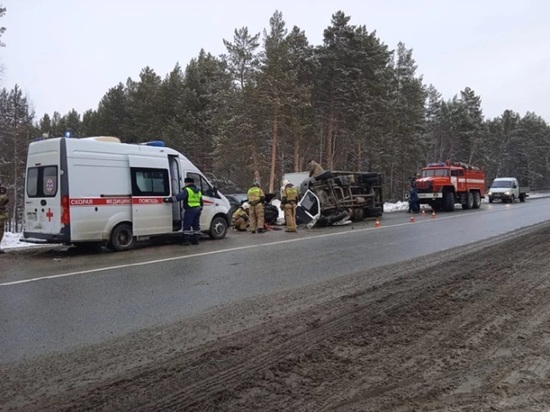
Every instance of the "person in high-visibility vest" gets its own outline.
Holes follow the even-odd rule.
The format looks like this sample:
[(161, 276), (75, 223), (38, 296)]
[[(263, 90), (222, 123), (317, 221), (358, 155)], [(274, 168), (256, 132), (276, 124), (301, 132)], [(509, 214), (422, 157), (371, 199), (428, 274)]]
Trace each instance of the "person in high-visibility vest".
[(166, 198), (163, 198), (163, 202), (172, 203), (179, 201), (183, 202), (184, 213), (183, 220), (183, 233), (182, 244), (187, 245), (191, 244), (198, 245), (201, 234), (200, 225), (200, 217), (203, 205), (202, 193), (200, 189), (195, 186), (193, 178), (187, 177), (184, 180), (185, 186), (181, 192), (174, 196)]
[(262, 233), (265, 231), (264, 226), (264, 208), (263, 203), (265, 200), (265, 195), (263, 191), (260, 186), (260, 181), (254, 181), (253, 186), (247, 191), (248, 202), (250, 206), (249, 211), (249, 228), (251, 233)]
[(281, 206), (284, 212), (286, 225), (286, 232), (297, 232), (296, 223), (296, 209), (299, 195), (296, 187), (294, 187), (289, 181), (286, 185), (282, 195)]
[[(6, 194), (7, 192), (6, 188), (4, 186), (0, 186), (0, 244), (2, 240), (4, 235), (4, 228), (5, 222), (8, 218), (7, 209), (6, 204), (8, 203), (9, 199)], [(0, 249), (0, 253), (5, 253), (4, 250)]]
[(232, 224), (235, 229), (239, 231), (246, 231), (247, 229), (249, 219), (248, 210), (250, 206), (246, 201), (232, 214)]

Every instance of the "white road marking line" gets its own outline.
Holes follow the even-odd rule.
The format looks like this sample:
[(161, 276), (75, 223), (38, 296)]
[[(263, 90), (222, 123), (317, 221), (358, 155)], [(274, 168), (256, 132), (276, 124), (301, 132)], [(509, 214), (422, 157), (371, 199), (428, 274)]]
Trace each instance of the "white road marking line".
[[(261, 247), (271, 246), (280, 244), (304, 241), (306, 240), (330, 237), (369, 231), (377, 231), (412, 224), (409, 221), (387, 226), (375, 227), (371, 227), (333, 233), (329, 233), (311, 236), (295, 239), (290, 239), (262, 244), (250, 245), (214, 251), (198, 253), (187, 255), (135, 263), (126, 264), (86, 270), (67, 273), (27, 279), (9, 282), (0, 283), (0, 287), (5, 286), (10, 286), (40, 281), (94, 273), (111, 270), (134, 267), (142, 266), (166, 262), (211, 255), (237, 251)], [(436, 220), (427, 217), (415, 220), (415, 224), (431, 222)], [(438, 217), (438, 220), (448, 219), (462, 216), (464, 215), (455, 215), (451, 216)]]

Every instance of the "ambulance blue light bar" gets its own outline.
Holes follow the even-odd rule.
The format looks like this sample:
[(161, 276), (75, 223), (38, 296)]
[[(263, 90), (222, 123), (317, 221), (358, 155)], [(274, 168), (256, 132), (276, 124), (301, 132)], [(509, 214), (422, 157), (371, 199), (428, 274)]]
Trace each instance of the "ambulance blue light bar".
[(155, 141), (153, 141), (141, 143), (143, 145), (158, 147), (165, 147), (165, 145), (163, 141), (159, 140)]

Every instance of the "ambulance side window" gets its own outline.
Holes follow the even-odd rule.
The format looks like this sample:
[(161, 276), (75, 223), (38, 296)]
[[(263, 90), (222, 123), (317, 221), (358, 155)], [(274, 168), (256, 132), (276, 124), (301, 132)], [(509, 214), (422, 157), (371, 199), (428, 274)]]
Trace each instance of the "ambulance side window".
[(56, 197), (58, 186), (57, 184), (58, 180), (58, 171), (57, 166), (42, 166), (40, 167), (33, 167), (28, 169), (27, 174), (27, 185), (26, 183), (27, 194), (30, 198), (39, 197)]
[(170, 195), (168, 170), (164, 169), (135, 168), (131, 168), (132, 190), (132, 196), (166, 196)]
[(215, 197), (219, 198), (219, 195), (214, 190), (214, 189), (207, 181), (204, 177), (196, 173), (187, 173), (187, 176), (193, 178), (195, 183), (195, 186), (201, 190), (203, 195), (206, 196), (211, 197)]

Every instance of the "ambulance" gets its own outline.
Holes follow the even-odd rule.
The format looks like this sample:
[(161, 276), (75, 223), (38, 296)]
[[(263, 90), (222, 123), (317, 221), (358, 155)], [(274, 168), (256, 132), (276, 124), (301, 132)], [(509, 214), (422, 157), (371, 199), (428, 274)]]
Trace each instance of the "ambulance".
[(215, 240), (225, 237), (229, 224), (228, 213), (230, 205), (227, 199), (208, 181), (197, 167), (182, 154), (164, 146), (163, 142), (157, 141), (140, 144), (125, 144), (115, 137), (101, 136), (81, 138), (62, 137), (42, 139), (30, 143), (27, 157), (23, 241), (34, 243), (49, 243), (72, 244), (78, 246), (105, 246), (112, 250), (120, 251), (132, 248), (135, 242), (182, 231), (182, 219), (184, 211), (181, 203), (163, 203), (162, 199), (182, 191), (184, 178), (191, 177), (202, 191), (204, 204), (200, 223), (202, 231)]

